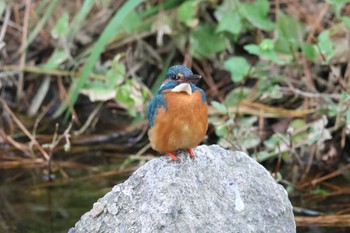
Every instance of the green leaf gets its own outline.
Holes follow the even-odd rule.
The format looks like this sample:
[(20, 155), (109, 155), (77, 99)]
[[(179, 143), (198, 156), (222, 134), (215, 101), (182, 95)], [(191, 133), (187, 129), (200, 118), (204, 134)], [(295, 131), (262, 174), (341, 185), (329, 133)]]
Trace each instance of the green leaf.
[(225, 125), (218, 125), (215, 129), (215, 133), (218, 137), (222, 137), (226, 136), (228, 132), (227, 131), (227, 126)]
[(269, 7), (269, 2), (266, 0), (258, 0), (254, 3), (247, 3), (245, 4), (241, 3), (242, 8), (241, 9), (242, 13), (248, 21), (256, 27), (257, 27), (264, 30), (272, 30), (275, 28), (275, 24), (271, 21), (270, 21), (268, 17)]
[(199, 19), (195, 18), (198, 8), (198, 1), (187, 1), (183, 3), (182, 3), (178, 9), (177, 16), (177, 17), (179, 20), (181, 22), (185, 24), (190, 27), (193, 27), (197, 25), (199, 21), (197, 20)]
[(344, 102), (346, 102), (350, 101), (350, 94), (345, 92), (342, 92), (341, 95), (342, 98), (340, 99)]
[(225, 38), (221, 35), (219, 35), (215, 33), (216, 29), (215, 25), (211, 24), (201, 24), (197, 29), (197, 30), (191, 32), (190, 43), (191, 41), (191, 52), (194, 57), (198, 59), (208, 58), (214, 55), (215, 53), (220, 52), (226, 49), (226, 47)]
[(106, 85), (110, 87), (116, 87), (121, 84), (124, 80), (126, 75), (125, 65), (121, 63), (120, 63), (118, 54), (114, 59), (112, 63), (111, 62), (111, 66), (109, 69), (106, 74)]
[(291, 15), (287, 15), (283, 13), (280, 11), (278, 14), (278, 24), (279, 36), (282, 36), (288, 39), (291, 43), (295, 44), (301, 42), (303, 37), (305, 33), (305, 26), (296, 18)]
[(238, 123), (238, 125), (248, 128), (250, 128), (257, 122), (258, 118), (256, 116), (253, 116), (249, 117), (245, 117), (240, 119)]
[(260, 80), (258, 84), (256, 92), (258, 92), (256, 93), (262, 97), (259, 98), (263, 99), (267, 97), (274, 99), (279, 99), (283, 97), (283, 93), (281, 91), (279, 84), (280, 83), (282, 79), (279, 77), (270, 77), (262, 76), (258, 78), (260, 79)]
[(349, 3), (349, 0), (325, 0), (332, 5), (335, 10), (335, 11), (337, 18), (339, 18), (341, 14), (341, 10), (344, 4)]
[(236, 4), (234, 1), (230, 0), (226, 1), (222, 1), (222, 3), (216, 7), (216, 9), (214, 13), (214, 15), (218, 22), (222, 20), (225, 15), (230, 13), (232, 12), (236, 12), (234, 13), (239, 14), (238, 9), (238, 8), (240, 5), (241, 4)]
[(346, 16), (342, 16), (344, 17), (341, 17), (341, 19), (347, 28), (350, 29), (350, 17)]
[(142, 19), (140, 15), (140, 14), (136, 13), (138, 12), (133, 11), (126, 17), (122, 26), (122, 30), (121, 31), (125, 32), (130, 34), (131, 33), (135, 31), (141, 24), (142, 23)]
[(328, 120), (326, 116), (323, 116), (322, 118), (312, 123), (312, 124), (307, 135), (307, 141), (309, 145), (316, 143), (319, 145), (323, 145), (324, 143), (324, 141), (332, 139), (332, 136), (330, 132), (326, 127)]
[(279, 99), (283, 97), (283, 92), (282, 94), (281, 89), (279, 85), (273, 85), (269, 87), (267, 93), (268, 96), (273, 99)]
[(0, 0), (0, 18), (2, 18), (2, 16), (6, 9), (6, 4), (4, 0)]
[[(251, 54), (261, 56), (278, 64), (283, 64), (284, 62), (280, 59), (278, 58), (276, 53), (273, 49), (269, 49), (266, 46), (262, 48), (261, 46), (258, 46), (254, 44), (244, 45), (244, 49)], [(262, 41), (262, 43), (267, 40), (269, 40), (270, 39), (266, 39)]]
[(290, 62), (290, 57), (289, 59), (286, 55), (283, 59), (280, 57), (278, 57), (274, 49), (274, 41), (270, 39), (263, 39), (259, 45), (260, 46), (253, 44), (245, 45), (244, 48), (247, 51), (251, 54), (257, 55), (274, 62), (277, 64), (285, 64)]
[(322, 189), (318, 187), (318, 188), (312, 191), (312, 194), (315, 195), (327, 196), (329, 193), (330, 192), (324, 189)]
[(118, 87), (123, 86), (126, 78), (126, 73), (124, 64), (120, 63), (120, 56), (118, 53), (112, 61), (109, 68), (107, 72), (103, 73), (105, 78), (104, 80), (96, 80), (92, 81), (88, 80), (84, 83), (83, 88), (80, 93), (87, 95), (92, 102), (99, 101), (106, 101), (112, 99), (116, 97)]
[(251, 68), (246, 59), (242, 57), (233, 56), (224, 62), (224, 68), (227, 70), (231, 73), (231, 79), (235, 82), (239, 82), (243, 80), (248, 74)]
[(62, 16), (59, 19), (53, 29), (51, 33), (52, 37), (57, 39), (58, 38), (64, 38), (68, 35), (69, 31), (69, 16), (67, 12), (64, 12)]
[(239, 138), (239, 144), (244, 147), (242, 148), (249, 149), (254, 148), (260, 144), (261, 140), (261, 139), (256, 133), (250, 132), (250, 133), (246, 135), (243, 137)]
[[(294, 131), (303, 128), (306, 124), (305, 120), (300, 119), (296, 119), (292, 121), (289, 126)], [(293, 143), (294, 142), (298, 142), (305, 141), (307, 138), (307, 131), (305, 130), (301, 132), (292, 136)]]
[(110, 100), (115, 98), (116, 94), (116, 90), (109, 87), (107, 87), (102, 83), (97, 81), (92, 83), (91, 83), (85, 88), (81, 89), (80, 93), (85, 95), (88, 96), (91, 102), (101, 101), (105, 101)]
[(139, 114), (143, 114), (143, 110), (145, 105), (145, 100), (143, 87), (133, 78), (132, 78), (125, 80), (125, 83), (117, 87), (116, 100), (119, 104), (125, 108), (131, 116), (135, 117)]
[(120, 102), (128, 105), (134, 103), (134, 101), (132, 97), (131, 96), (131, 89), (130, 85), (125, 84), (125, 85), (120, 86), (117, 90), (116, 98), (117, 102)]
[(305, 120), (300, 119), (296, 119), (292, 121), (289, 126), (293, 128), (294, 130), (299, 129), (305, 126), (306, 124)]
[(315, 61), (317, 53), (317, 52), (313, 46), (313, 45), (306, 43), (302, 45), (302, 50), (304, 54), (309, 60), (314, 61)]
[(219, 22), (218, 27), (216, 30), (217, 33), (222, 32), (229, 32), (233, 34), (239, 34), (242, 28), (241, 19), (239, 15), (235, 12), (232, 11), (224, 15), (224, 17)]
[(339, 109), (337, 104), (332, 103), (328, 105), (327, 108), (327, 115), (330, 117), (334, 117), (338, 115), (339, 113)]
[(276, 41), (274, 46), (276, 51), (287, 54), (291, 54), (292, 56), (293, 50), (295, 53), (298, 49), (301, 43), (305, 33), (305, 29), (302, 23), (295, 18), (291, 16), (284, 14), (280, 12), (278, 15), (278, 21), (277, 27), (278, 37)]
[(226, 106), (216, 101), (211, 101), (211, 105), (219, 111), (223, 113), (227, 113), (227, 109)]
[(227, 95), (225, 99), (225, 105), (229, 107), (234, 106), (236, 106), (238, 102), (244, 99), (246, 99), (251, 90), (251, 89), (243, 87), (241, 88), (237, 88), (233, 90), (228, 94)]
[(350, 129), (350, 109), (348, 109), (346, 113), (346, 122), (347, 132), (349, 135)]
[(86, 17), (90, 11), (94, 3), (94, 0), (84, 0), (84, 2), (83, 4), (80, 8), (78, 13), (76, 13), (71, 23), (70, 29), (68, 34), (67, 37), (67, 42), (70, 43), (74, 40), (74, 38), (80, 27), (80, 26), (82, 23), (86, 18)]
[(274, 44), (275, 42), (273, 40), (269, 39), (265, 39), (263, 40), (262, 40), (259, 46), (262, 52), (263, 51), (270, 51), (274, 49)]
[(262, 52), (260, 47), (258, 45), (254, 44), (247, 44), (249, 45), (245, 45), (244, 48), (247, 52), (254, 55), (258, 55), (258, 56), (262, 55), (263, 52)]
[(326, 63), (334, 56), (335, 52), (335, 47), (333, 43), (330, 38), (330, 34), (329, 30), (324, 30), (326, 31), (322, 31), (318, 37), (318, 48), (316, 45), (315, 48), (319, 54), (322, 54), (326, 59)]
[(286, 136), (279, 133), (276, 133), (272, 135), (269, 139), (265, 140), (264, 145), (267, 147), (265, 148), (276, 150), (278, 146), (279, 145), (280, 145), (285, 142)]
[(261, 162), (262, 162), (272, 157), (273, 157), (274, 154), (269, 153), (266, 151), (262, 151), (252, 154), (252, 158), (253, 158), (258, 161)]

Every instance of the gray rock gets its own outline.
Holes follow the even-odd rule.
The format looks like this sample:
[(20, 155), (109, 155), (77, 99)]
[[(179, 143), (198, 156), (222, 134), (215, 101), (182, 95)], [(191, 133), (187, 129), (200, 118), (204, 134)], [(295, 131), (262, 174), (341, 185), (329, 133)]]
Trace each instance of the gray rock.
[(117, 185), (108, 193), (94, 204), (93, 209), (83, 215), (80, 221), (69, 231), (78, 233), (83, 232), (142, 232), (146, 233), (163, 232), (175, 232), (179, 233), (196, 232), (200, 233), (211, 232), (217, 232), (221, 233), (230, 232), (240, 233), (259, 232), (287, 233), (296, 232), (294, 219), (291, 204), (283, 187), (276, 182), (265, 168), (242, 152), (232, 152), (215, 145), (209, 147), (204, 145), (196, 148), (196, 156), (193, 161), (186, 152), (179, 153), (177, 161), (173, 161), (167, 156), (163, 156), (147, 163), (136, 171), (128, 180), (121, 184)]

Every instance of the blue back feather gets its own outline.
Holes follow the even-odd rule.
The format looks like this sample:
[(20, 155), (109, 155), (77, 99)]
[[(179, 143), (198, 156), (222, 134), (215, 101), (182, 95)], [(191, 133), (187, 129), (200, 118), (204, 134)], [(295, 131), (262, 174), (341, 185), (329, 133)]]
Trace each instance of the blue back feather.
[(157, 113), (157, 110), (161, 107), (163, 107), (165, 111), (166, 109), (166, 103), (164, 97), (162, 93), (161, 93), (152, 98), (152, 99), (148, 106), (148, 118), (149, 124), (152, 128), (154, 125), (154, 119)]
[(199, 90), (201, 93), (202, 97), (202, 101), (205, 102), (206, 102), (206, 95), (204, 91), (205, 90), (203, 90), (192, 83), (190, 84), (193, 92), (197, 90)]

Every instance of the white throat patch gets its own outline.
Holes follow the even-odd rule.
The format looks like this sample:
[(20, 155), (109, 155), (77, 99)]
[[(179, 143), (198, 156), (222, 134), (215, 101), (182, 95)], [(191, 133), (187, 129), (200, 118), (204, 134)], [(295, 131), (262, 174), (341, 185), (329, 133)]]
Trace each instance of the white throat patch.
[(192, 94), (192, 89), (189, 83), (182, 83), (178, 85), (172, 89), (172, 92), (185, 92), (190, 95)]

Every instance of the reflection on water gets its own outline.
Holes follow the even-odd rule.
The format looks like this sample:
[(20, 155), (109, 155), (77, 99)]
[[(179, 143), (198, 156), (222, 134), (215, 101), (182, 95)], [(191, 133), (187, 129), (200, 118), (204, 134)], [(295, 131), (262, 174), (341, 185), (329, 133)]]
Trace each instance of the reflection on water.
[[(90, 210), (95, 201), (111, 190), (114, 185), (124, 181), (130, 174), (130, 170), (118, 175), (113, 175), (113, 172), (118, 170), (115, 167), (106, 165), (102, 168), (87, 169), (71, 168), (54, 172), (58, 177), (51, 182), (45, 181), (43, 173), (45, 169), (25, 169), (21, 168), (15, 169), (3, 169), (0, 174), (0, 232), (9, 233), (43, 232), (47, 233), (66, 232), (79, 220), (82, 214)], [(85, 176), (88, 179), (73, 178)], [(101, 177), (100, 174), (107, 174)], [(66, 178), (63, 177), (63, 171)]]

